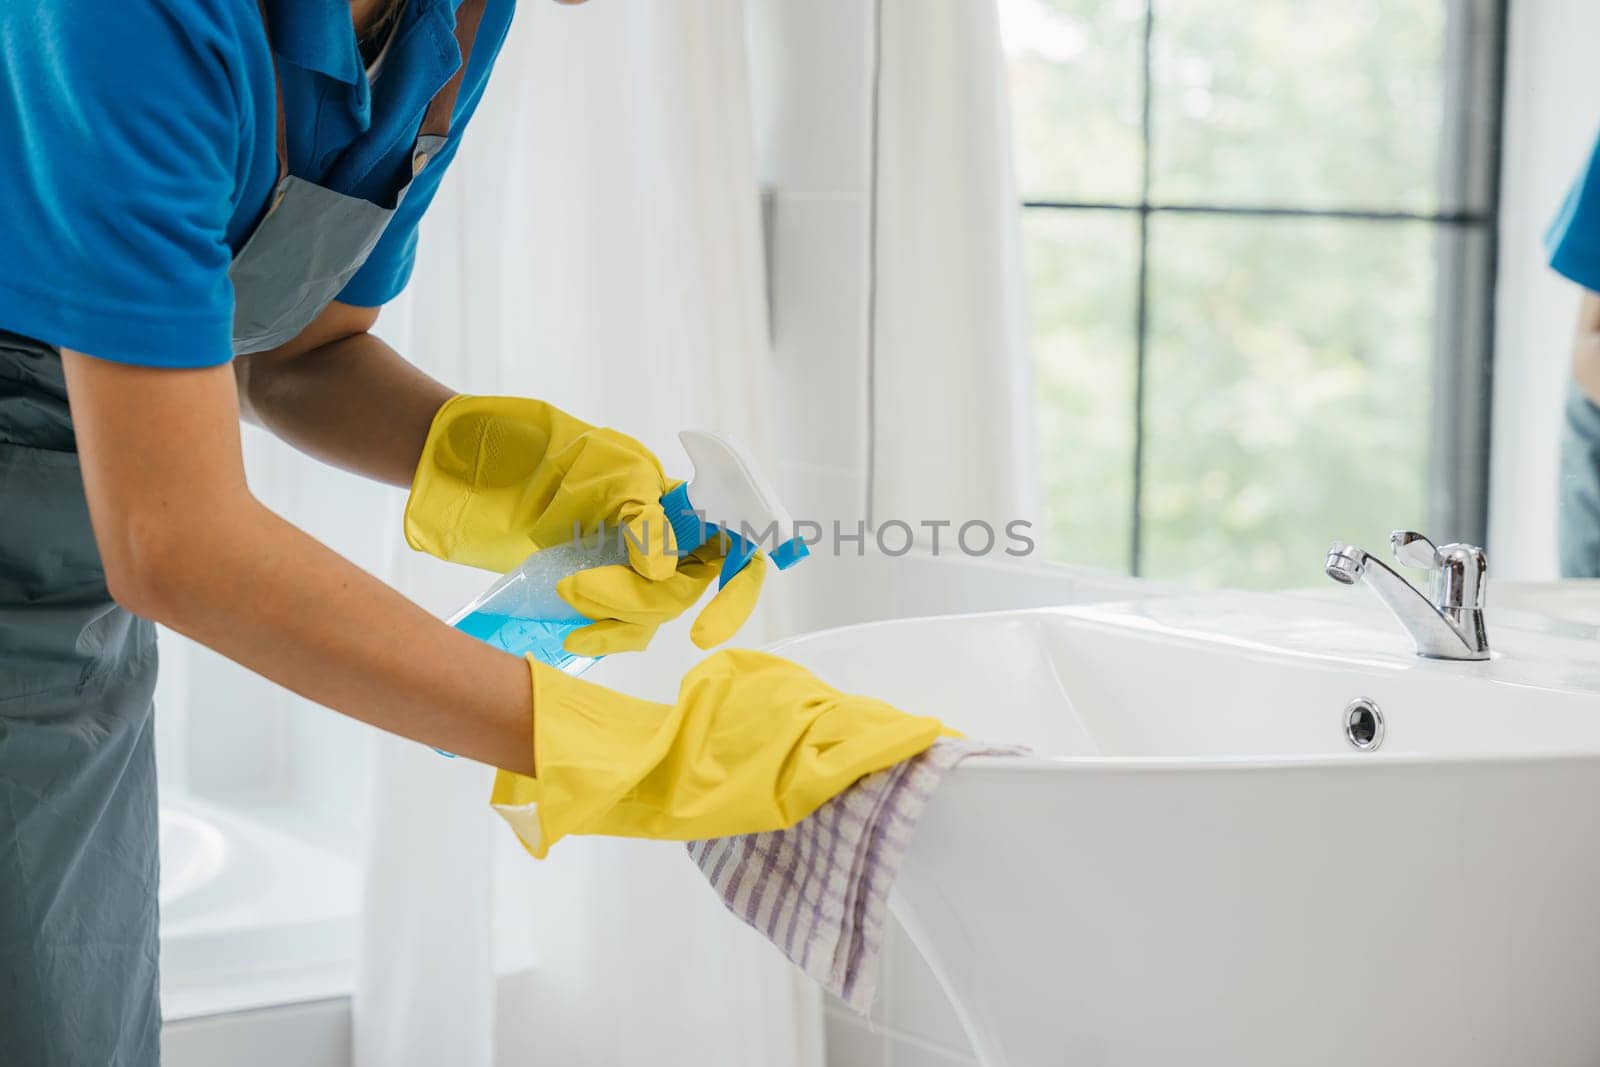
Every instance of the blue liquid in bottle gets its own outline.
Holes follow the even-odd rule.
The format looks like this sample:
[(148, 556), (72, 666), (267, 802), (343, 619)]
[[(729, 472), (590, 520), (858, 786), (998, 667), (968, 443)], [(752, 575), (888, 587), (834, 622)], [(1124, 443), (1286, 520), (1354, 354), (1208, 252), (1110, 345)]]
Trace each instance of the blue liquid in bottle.
[(524, 618), (482, 611), (474, 611), (454, 623), (456, 628), (497, 648), (520, 656), (530, 654), (542, 662), (570, 674), (580, 673), (597, 660), (569, 652), (563, 646), (566, 636), (587, 623), (586, 619), (547, 620)]
[[(599, 659), (570, 653), (563, 646), (566, 636), (591, 622), (560, 599), (554, 588), (560, 579), (581, 569), (627, 561), (626, 549), (608, 544), (586, 545), (574, 543), (535, 553), (514, 571), (506, 574), (450, 621), (455, 628), (496, 648), (520, 656), (528, 655), (571, 676), (581, 675)], [(444, 756), (454, 755), (441, 749), (434, 749)]]
[(582, 674), (598, 659), (574, 654), (562, 648), (568, 634), (592, 622), (561, 599), (555, 589), (561, 579), (580, 570), (627, 561), (626, 548), (609, 540), (600, 543), (575, 542), (534, 553), (465, 608), (451, 623), (458, 629), (497, 648), (519, 656), (531, 654), (540, 661), (572, 675)]

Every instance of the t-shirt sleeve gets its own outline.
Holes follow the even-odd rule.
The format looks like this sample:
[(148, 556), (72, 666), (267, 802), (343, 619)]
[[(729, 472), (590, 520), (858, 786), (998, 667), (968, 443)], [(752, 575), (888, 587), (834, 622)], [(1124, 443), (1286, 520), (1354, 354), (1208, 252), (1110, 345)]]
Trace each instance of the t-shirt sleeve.
[(0, 143), (20, 149), (23, 165), (0, 167), (0, 328), (113, 361), (174, 367), (214, 365), (231, 359), (232, 296), (227, 228), (232, 215), (243, 124), (234, 73), (239, 46), (222, 4), (143, 0), (136, 2), (0, 4)]
[(437, 193), (441, 180), (455, 158), (464, 132), (482, 96), (489, 75), (508, 32), (514, 4), (490, 2), (487, 7), (475, 41), (456, 106), (447, 143), (436, 158), (416, 177), (376, 246), (356, 275), (348, 282), (338, 298), (341, 302), (362, 307), (378, 307), (398, 296), (408, 283), (415, 263), (420, 221)]
[(346, 284), (337, 299), (344, 303), (360, 307), (379, 307), (398, 296), (409, 282), (415, 263), (421, 219), (437, 193), (442, 177), (456, 155), (464, 123), (459, 118), (453, 121), (450, 136), (438, 155), (416, 176), (379, 240), (359, 270)]
[(1564, 276), (1592, 291), (1600, 292), (1600, 143), (1597, 144), (1585, 168), (1569, 191), (1561, 208), (1546, 234), (1545, 241), (1551, 267)]

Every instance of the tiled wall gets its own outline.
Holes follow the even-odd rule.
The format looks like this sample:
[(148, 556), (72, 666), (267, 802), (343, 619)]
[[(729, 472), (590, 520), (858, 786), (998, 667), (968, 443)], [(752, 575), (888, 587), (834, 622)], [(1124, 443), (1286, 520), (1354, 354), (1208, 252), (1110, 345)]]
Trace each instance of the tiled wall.
[(868, 84), (872, 54), (872, 4), (854, 0), (749, 0), (747, 7), (759, 168), (770, 195), (769, 269), (775, 367), (774, 382), (779, 401), (778, 476), (796, 516), (853, 522), (864, 514), (867, 443), (866, 348), (870, 130)]

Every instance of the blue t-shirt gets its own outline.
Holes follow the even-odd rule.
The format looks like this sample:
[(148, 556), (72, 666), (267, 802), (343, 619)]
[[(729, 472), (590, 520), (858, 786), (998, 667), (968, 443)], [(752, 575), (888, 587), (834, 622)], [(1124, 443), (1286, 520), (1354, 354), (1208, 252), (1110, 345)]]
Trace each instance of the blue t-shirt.
[(1551, 267), (1567, 278), (1592, 291), (1600, 292), (1600, 143), (1597, 143), (1585, 168), (1569, 191), (1560, 210), (1547, 231), (1545, 241)]
[[(277, 174), (274, 72), (256, 0), (52, 0), (48, 3), (0, 3), (0, 145), (7, 146), (0, 169), (0, 328), (111, 361), (176, 367), (216, 365), (230, 360), (233, 295), (227, 269), (265, 210)], [(349, 0), (266, 0), (282, 85), (291, 173), (388, 207), (410, 175), (411, 149), (426, 105), (460, 65), (454, 31), (456, 0), (408, 0), (377, 77), (369, 86), (351, 23)], [(366, 264), (338, 297), (349, 304), (376, 307), (397, 295), (410, 277), (419, 225), (479, 98), (510, 23), (514, 0), (488, 0), (456, 106), (449, 143), (417, 179)]]

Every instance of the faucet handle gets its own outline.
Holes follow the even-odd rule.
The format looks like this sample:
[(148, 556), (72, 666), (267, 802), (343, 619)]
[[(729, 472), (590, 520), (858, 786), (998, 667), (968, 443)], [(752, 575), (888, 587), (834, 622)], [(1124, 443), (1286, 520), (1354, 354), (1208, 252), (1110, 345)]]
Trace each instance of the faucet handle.
[(1444, 564), (1438, 547), (1423, 534), (1414, 531), (1396, 530), (1391, 533), (1390, 543), (1393, 556), (1401, 564), (1429, 571), (1437, 570)]
[(1391, 535), (1391, 549), (1399, 563), (1429, 571), (1433, 576), (1433, 601), (1442, 610), (1481, 609), (1484, 603), (1487, 568), (1486, 555), (1480, 547), (1463, 544), (1450, 544), (1440, 547), (1419, 532), (1396, 530)]
[(1458, 609), (1481, 610), (1484, 606), (1487, 581), (1487, 559), (1483, 549), (1469, 544), (1448, 544), (1439, 548), (1441, 566), (1435, 577), (1435, 603), (1443, 609)]

